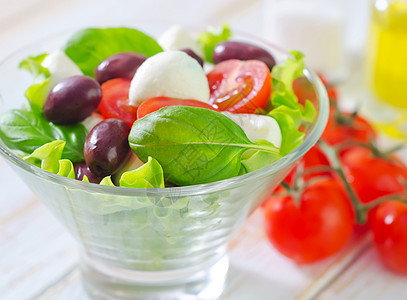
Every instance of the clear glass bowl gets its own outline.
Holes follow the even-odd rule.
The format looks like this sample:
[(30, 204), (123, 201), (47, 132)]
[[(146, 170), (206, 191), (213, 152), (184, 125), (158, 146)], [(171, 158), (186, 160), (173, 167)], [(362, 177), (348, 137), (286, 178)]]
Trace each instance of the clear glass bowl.
[[(255, 209), (289, 172), (297, 161), (314, 145), (321, 135), (327, 121), (329, 106), (325, 88), (317, 76), (308, 68), (303, 72), (313, 84), (318, 101), (314, 103), (318, 112), (317, 120), (307, 129), (305, 141), (296, 149), (275, 163), (251, 173), (241, 176), (208, 184), (160, 189), (135, 189), (103, 186), (76, 181), (47, 172), (24, 161), (0, 141), (0, 153), (43, 203), (48, 206), (76, 239), (82, 255), (81, 265), (85, 288), (90, 296), (96, 299), (217, 299), (222, 292), (228, 268), (227, 247), (230, 237), (242, 224), (250, 212)], [(28, 72), (18, 69), (19, 62), (25, 57), (57, 49), (67, 40), (69, 32), (32, 45), (14, 53), (0, 64), (1, 112), (14, 108), (20, 108), (25, 102), (24, 91), (32, 82), (32, 77)], [(254, 37), (240, 35), (239, 40), (249, 40), (269, 50), (280, 61), (287, 57), (287, 52)]]

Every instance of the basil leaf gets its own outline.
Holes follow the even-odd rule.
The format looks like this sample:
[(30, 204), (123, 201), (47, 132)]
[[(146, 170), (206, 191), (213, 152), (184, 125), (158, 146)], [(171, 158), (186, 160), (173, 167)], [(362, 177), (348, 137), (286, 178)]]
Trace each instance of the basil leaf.
[(66, 142), (62, 157), (70, 160), (74, 162), (84, 161), (83, 152), (84, 143), (88, 133), (86, 129), (82, 124), (78, 124), (66, 126), (62, 126), (56, 125), (46, 120), (42, 114), (24, 110), (15, 109), (4, 112), (0, 117), (0, 137), (8, 148), (19, 150), (26, 154), (31, 153), (44, 144), (57, 140), (62, 140)]
[(131, 51), (143, 54), (148, 57), (163, 51), (157, 42), (152, 38), (138, 30), (129, 28), (88, 28), (77, 32), (70, 37), (64, 48), (65, 53), (75, 62), (84, 74), (93, 77), (95, 69), (100, 62), (113, 55), (122, 52)]
[(217, 44), (228, 40), (231, 36), (231, 32), (229, 27), (227, 24), (223, 24), (222, 27), (218, 28), (209, 27), (207, 30), (201, 33), (198, 39), (198, 43), (202, 45), (204, 52), (206, 61), (213, 63), (213, 55), (214, 49)]
[(278, 153), (278, 149), (273, 146), (256, 145), (249, 140), (241, 128), (230, 119), (218, 112), (202, 108), (181, 106), (168, 106), (149, 114), (134, 123), (129, 136), (129, 145), (142, 161), (146, 161), (149, 155), (153, 157), (161, 164), (167, 180), (178, 185), (188, 185), (212, 182), (237, 176), (241, 168), (241, 156), (247, 149), (255, 149)]
[(147, 162), (143, 165), (135, 170), (124, 172), (121, 177), (118, 184), (122, 187), (139, 188), (164, 188), (164, 177), (162, 168), (158, 161), (151, 157), (149, 157)]

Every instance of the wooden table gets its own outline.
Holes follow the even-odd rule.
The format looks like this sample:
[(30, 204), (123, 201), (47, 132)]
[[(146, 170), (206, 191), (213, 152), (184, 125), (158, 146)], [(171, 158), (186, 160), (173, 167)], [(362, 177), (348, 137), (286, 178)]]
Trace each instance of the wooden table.
[[(265, 238), (261, 210), (256, 210), (230, 243), (231, 265), (227, 288), (221, 300), (276, 299), (407, 299), (407, 278), (395, 275), (382, 267), (367, 235), (354, 240), (338, 255), (313, 265), (297, 266), (274, 250)], [(0, 163), (0, 300), (48, 299), (87, 299), (82, 288), (78, 268), (78, 255), (74, 240), (1, 158)], [(263, 1), (228, 0), (224, 1), (149, 1), (143, 4), (132, 1), (113, 1), (79, 0), (62, 1), (40, 0), (10, 1), (0, 0), (3, 8), (0, 12), (0, 57), (4, 58), (6, 54), (37, 39), (74, 27), (83, 27), (98, 24), (126, 24), (144, 19), (154, 19), (165, 20), (171, 23), (206, 25), (228, 22), (235, 28), (246, 31), (261, 32)]]

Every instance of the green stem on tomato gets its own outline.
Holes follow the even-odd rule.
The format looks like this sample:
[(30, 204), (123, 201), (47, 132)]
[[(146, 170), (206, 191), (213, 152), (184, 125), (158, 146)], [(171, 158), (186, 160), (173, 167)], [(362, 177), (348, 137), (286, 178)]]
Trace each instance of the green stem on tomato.
[(391, 200), (403, 203), (407, 205), (407, 193), (397, 193), (399, 194), (394, 194), (388, 195), (381, 197), (378, 198), (373, 201), (368, 203), (369, 204), (361, 204), (360, 209), (365, 212), (366, 212), (375, 207), (386, 201), (390, 201)]
[(349, 196), (355, 211), (356, 222), (360, 224), (366, 224), (366, 212), (363, 207), (363, 204), (359, 201), (358, 197), (346, 179), (346, 177), (343, 171), (342, 166), (338, 157), (337, 150), (331, 147), (321, 140), (318, 142), (321, 149), (326, 156), (331, 166), (334, 171), (339, 177), (343, 183), (346, 190)]

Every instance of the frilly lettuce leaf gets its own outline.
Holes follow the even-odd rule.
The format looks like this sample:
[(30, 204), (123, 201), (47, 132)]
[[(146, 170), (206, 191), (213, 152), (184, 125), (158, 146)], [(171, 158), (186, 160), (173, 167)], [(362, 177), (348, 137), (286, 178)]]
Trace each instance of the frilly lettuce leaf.
[(122, 187), (139, 188), (164, 188), (164, 177), (162, 168), (158, 161), (152, 157), (148, 157), (148, 161), (140, 167), (134, 170), (123, 173), (119, 181), (119, 185)]
[(37, 149), (31, 154), (22, 158), (24, 160), (38, 167), (55, 174), (74, 179), (75, 178), (75, 174), (73, 165), (71, 161), (67, 159), (61, 159), (62, 153), (66, 144), (65, 141), (60, 140), (56, 140), (49, 143), (45, 144)]
[(286, 113), (283, 111), (287, 108), (282, 106), (270, 112), (269, 115), (275, 119), (279, 125), (280, 129), (282, 133), (282, 140), (280, 150), (280, 154), (283, 156), (287, 154), (293, 150), (297, 147), (304, 141), (305, 133), (298, 130), (298, 126), (296, 124), (296, 120), (298, 123), (298, 119), (295, 119), (293, 116)]
[(217, 44), (228, 40), (232, 35), (229, 27), (227, 24), (223, 24), (222, 27), (216, 28), (210, 27), (205, 31), (201, 33), (198, 39), (198, 44), (202, 45), (205, 56), (205, 60), (208, 62), (214, 63), (213, 62), (212, 54), (213, 56), (214, 49)]
[(41, 64), (48, 54), (41, 54), (37, 56), (30, 56), (25, 59), (20, 63), (19, 67), (27, 70), (33, 75), (34, 79), (34, 83), (26, 90), (25, 95), (28, 100), (41, 110), (45, 102), (47, 96), (51, 88), (50, 82), (51, 80), (51, 75), (48, 69), (42, 66)]
[(304, 105), (298, 102), (298, 98), (295, 94), (293, 88), (293, 83), (295, 79), (304, 76), (303, 71), (305, 66), (304, 61), (304, 55), (297, 51), (291, 51), (292, 57), (288, 57), (283, 64), (275, 66), (272, 70), (271, 74), (273, 82), (273, 91), (271, 97), (271, 102), (274, 109), (267, 114), (274, 118), (279, 124), (282, 134), (282, 142), (280, 150), (281, 155), (287, 154), (301, 144), (305, 137), (304, 133), (298, 130), (299, 126), (304, 123), (310, 123), (316, 118), (316, 111), (314, 106), (310, 101), (306, 100)]
[(75, 179), (75, 173), (73, 165), (71, 161), (67, 159), (60, 159), (59, 162), (59, 169), (57, 173), (57, 175), (63, 176), (66, 177), (73, 179)]
[(115, 186), (113, 182), (112, 181), (110, 174), (109, 176), (104, 177), (99, 184), (102, 185), (111, 186)]

